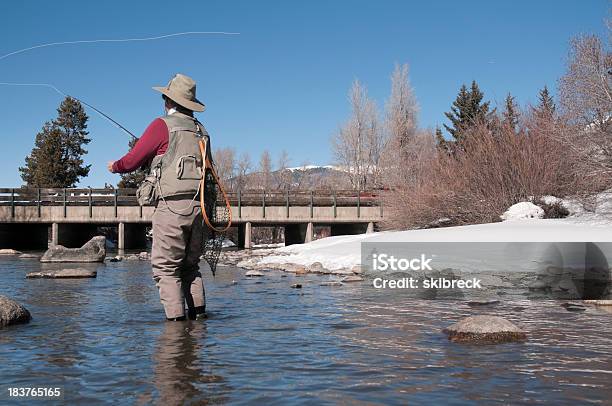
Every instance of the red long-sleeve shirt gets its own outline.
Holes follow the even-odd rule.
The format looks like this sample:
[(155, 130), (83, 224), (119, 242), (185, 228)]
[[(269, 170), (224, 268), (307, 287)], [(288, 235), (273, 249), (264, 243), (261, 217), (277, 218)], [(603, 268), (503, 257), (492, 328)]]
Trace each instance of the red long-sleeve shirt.
[(114, 173), (125, 173), (134, 171), (146, 164), (150, 163), (155, 156), (164, 154), (167, 150), (169, 139), (169, 135), (167, 125), (161, 118), (157, 118), (148, 126), (133, 148), (119, 160), (115, 161), (112, 168)]

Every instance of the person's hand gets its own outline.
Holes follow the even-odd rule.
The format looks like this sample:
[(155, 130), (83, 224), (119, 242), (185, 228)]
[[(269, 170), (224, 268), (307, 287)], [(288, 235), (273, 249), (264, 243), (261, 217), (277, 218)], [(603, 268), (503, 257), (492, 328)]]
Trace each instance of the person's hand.
[(114, 173), (113, 166), (115, 162), (116, 161), (109, 161), (107, 164), (107, 169), (110, 171), (108, 172)]

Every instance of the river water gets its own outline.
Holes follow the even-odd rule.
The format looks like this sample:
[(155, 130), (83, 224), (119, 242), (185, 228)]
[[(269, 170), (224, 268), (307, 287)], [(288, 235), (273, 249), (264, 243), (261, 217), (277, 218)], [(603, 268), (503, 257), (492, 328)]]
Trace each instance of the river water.
[[(339, 287), (319, 286), (330, 276), (299, 277), (271, 271), (261, 278), (247, 279), (239, 268), (220, 267), (215, 279), (206, 271), (209, 320), (194, 322), (165, 322), (147, 262), (124, 262), (95, 265), (99, 273), (96, 279), (66, 280), (25, 280), (25, 274), (42, 268), (35, 259), (0, 258), (2, 281), (0, 293), (18, 300), (29, 309), (34, 318), (29, 324), (0, 329), (0, 376), (3, 387), (60, 386), (65, 391), (61, 403), (112, 404), (304, 404), (463, 404), (476, 402), (508, 404), (572, 404), (588, 402), (610, 404), (612, 397), (612, 314), (595, 307), (580, 313), (568, 312), (555, 301), (507, 301), (486, 310), (470, 308), (464, 301), (416, 300), (397, 290), (375, 290), (369, 280)], [(496, 345), (467, 345), (450, 343), (440, 330), (466, 314), (501, 314), (525, 328), (530, 336), (527, 342)], [(302, 283), (303, 289), (290, 288), (293, 283)], [(7, 395), (0, 394), (3, 404)]]

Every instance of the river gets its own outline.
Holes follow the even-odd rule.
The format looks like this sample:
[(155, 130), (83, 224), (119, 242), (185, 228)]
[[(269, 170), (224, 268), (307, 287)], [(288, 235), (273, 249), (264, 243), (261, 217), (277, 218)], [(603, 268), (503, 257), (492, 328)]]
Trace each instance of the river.
[[(34, 319), (29, 323), (0, 330), (1, 381), (3, 386), (60, 386), (64, 391), (62, 403), (113, 404), (117, 403), (136, 404), (228, 403), (237, 404), (463, 404), (476, 402), (508, 404), (552, 403), (556, 404), (609, 403), (612, 396), (612, 315), (601, 308), (590, 308), (585, 312), (568, 312), (555, 301), (513, 300), (484, 310), (471, 308), (464, 301), (416, 300), (398, 291), (373, 289), (371, 280), (335, 287), (318, 285), (330, 276), (308, 275), (304, 277), (273, 271), (260, 278), (248, 279), (240, 268), (220, 267), (215, 278), (205, 271), (209, 320), (193, 322), (165, 322), (147, 262), (122, 262), (93, 265), (99, 271), (96, 279), (65, 280), (25, 279), (25, 274), (42, 268), (37, 259), (0, 258), (2, 277), (0, 293), (16, 299), (29, 309)], [(501, 315), (526, 328), (529, 338), (526, 342), (481, 346), (450, 343), (440, 330), (465, 315), (486, 313)], [(301, 289), (290, 288), (295, 282), (304, 285)]]

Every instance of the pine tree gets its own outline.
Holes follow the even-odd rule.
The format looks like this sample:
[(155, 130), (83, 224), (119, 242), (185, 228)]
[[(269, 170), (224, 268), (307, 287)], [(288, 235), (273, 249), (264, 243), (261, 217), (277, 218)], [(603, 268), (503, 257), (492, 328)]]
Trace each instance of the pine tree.
[[(138, 188), (146, 176), (149, 168), (141, 167), (135, 171), (125, 174), (121, 174), (121, 179), (116, 186), (119, 188)], [(129, 145), (130, 151), (136, 145), (137, 139), (134, 138), (130, 140)]]
[(440, 151), (447, 153), (451, 152), (450, 151), (449, 147), (449, 143), (444, 137), (441, 128), (437, 126), (435, 132), (435, 139), (436, 145)]
[(534, 108), (536, 115), (542, 118), (551, 118), (555, 115), (556, 107), (555, 103), (546, 85), (542, 90), (540, 90), (538, 98), (539, 102), (537, 107)]
[(22, 178), (28, 187), (74, 187), (78, 182), (80, 178), (88, 175), (91, 165), (84, 165), (83, 156), (88, 152), (82, 147), (92, 141), (87, 136), (87, 123), (88, 117), (79, 101), (68, 97), (57, 108), (58, 116), (55, 120), (45, 123), (41, 131), (36, 135), (35, 144), (30, 155), (25, 158), (25, 166), (19, 168)]
[(518, 107), (516, 104), (515, 99), (509, 92), (505, 100), (505, 108), (502, 114), (502, 125), (507, 126), (514, 131), (516, 131), (519, 121), (520, 112)]
[(461, 142), (463, 138), (466, 129), (480, 122), (487, 122), (491, 117), (491, 113), (489, 109), (490, 102), (482, 102), (484, 95), (474, 80), (469, 91), (466, 86), (462, 85), (455, 101), (454, 101), (450, 112), (445, 113), (446, 117), (451, 121), (451, 126), (443, 125), (446, 129), (457, 142)]

